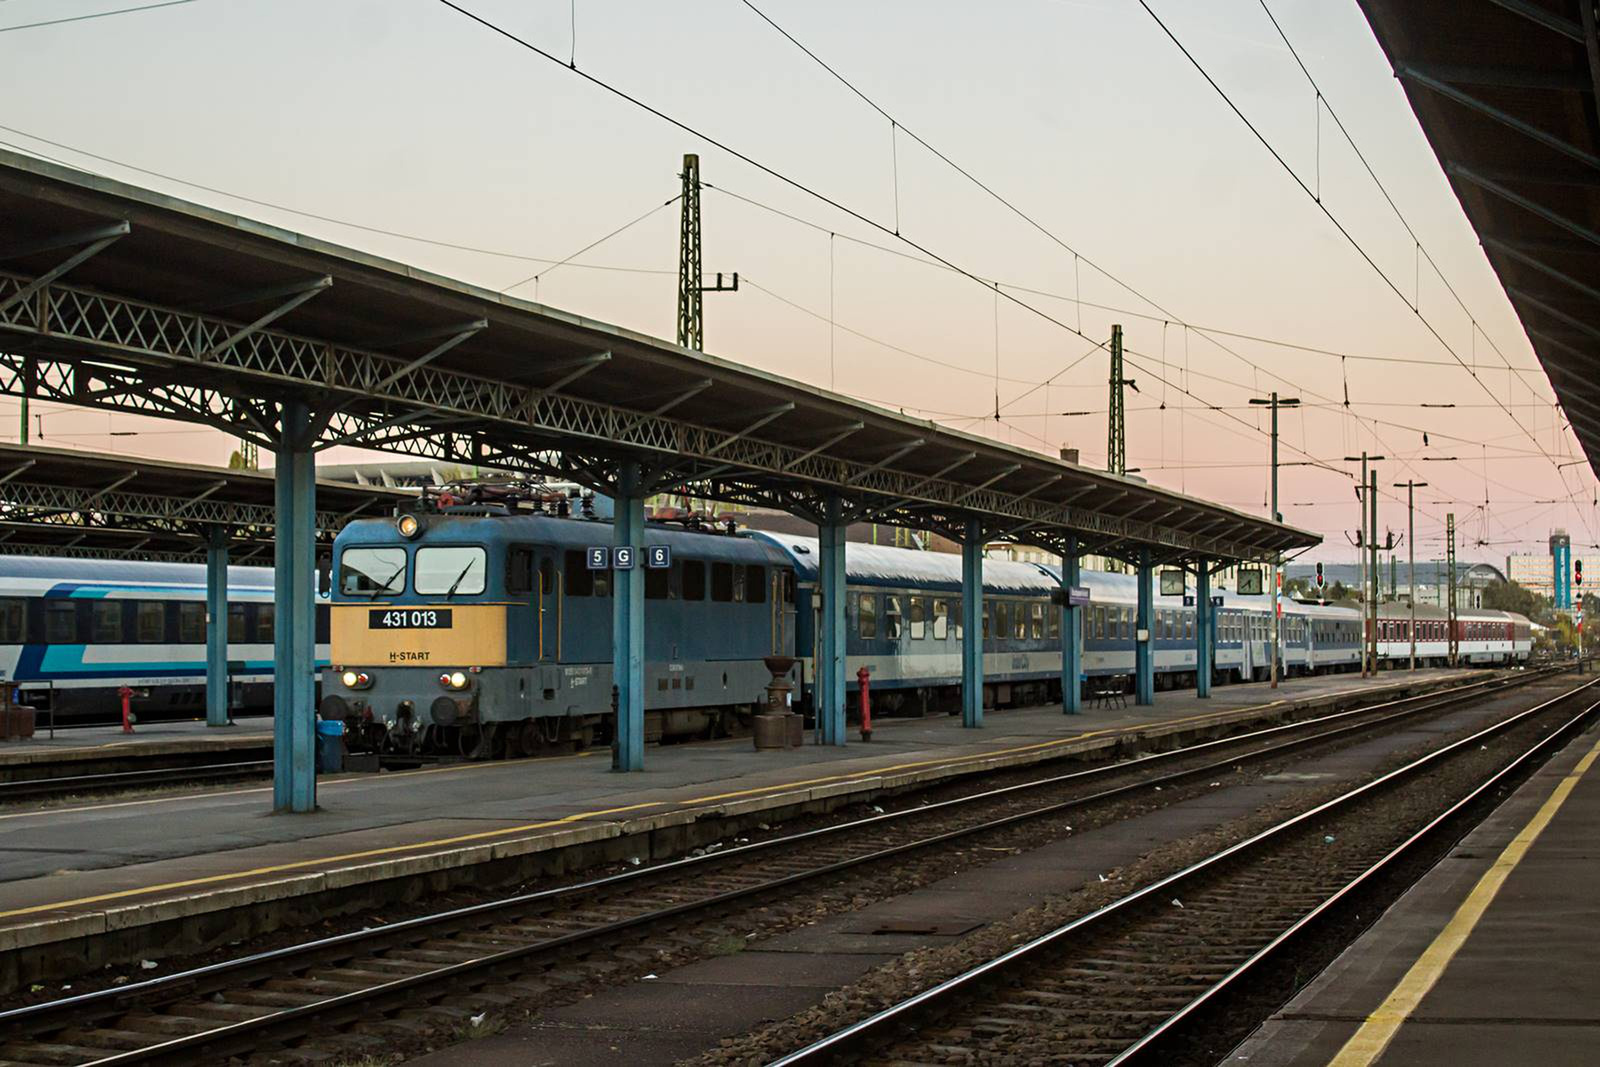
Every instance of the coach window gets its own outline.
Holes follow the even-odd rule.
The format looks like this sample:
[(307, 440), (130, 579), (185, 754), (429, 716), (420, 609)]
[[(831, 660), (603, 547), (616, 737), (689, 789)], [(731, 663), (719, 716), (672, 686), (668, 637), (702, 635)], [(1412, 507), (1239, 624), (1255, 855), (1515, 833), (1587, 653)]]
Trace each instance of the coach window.
[(1047, 634), (1049, 639), (1058, 639), (1061, 635), (1061, 612), (1053, 609), (1046, 611), (1047, 625)]
[(864, 639), (875, 639), (877, 635), (877, 614), (876, 593), (860, 593), (857, 598), (857, 626), (858, 636)]
[(992, 624), (991, 620), (992, 616), (993, 606), (992, 602), (985, 601), (982, 605), (982, 640), (989, 641), (992, 630)]
[(24, 640), (25, 605), (23, 600), (12, 598), (0, 600), (0, 643), (11, 644), (21, 644)]
[(485, 591), (486, 569), (486, 550), (479, 546), (429, 546), (417, 548), (415, 555), (413, 586), (416, 593), (424, 595), (480, 595)]
[(228, 606), (228, 641), (232, 644), (243, 644), (247, 642), (247, 628), (246, 607), (242, 604), (233, 604)]
[(926, 636), (926, 598), (913, 596), (909, 600), (910, 615), (909, 636), (911, 640), (923, 640)]
[(900, 637), (902, 616), (900, 596), (895, 595), (885, 595), (884, 625), (884, 636), (890, 640), (896, 640)]
[(932, 601), (932, 639), (943, 641), (948, 637), (949, 627), (949, 604), (947, 600), (940, 598)]
[(271, 604), (258, 604), (256, 610), (254, 643), (263, 644), (274, 642), (275, 618), (275, 606)]
[(956, 641), (964, 640), (963, 603), (962, 598), (955, 598), (952, 602), (952, 616), (954, 621), (952, 626), (953, 636)]
[(206, 610), (204, 602), (192, 601), (178, 603), (179, 644), (199, 644), (205, 642), (206, 618)]
[(90, 641), (96, 643), (120, 643), (124, 641), (123, 613), (121, 601), (114, 600), (93, 602), (91, 613), (91, 626)]
[(1007, 640), (1011, 636), (1010, 613), (1010, 605), (1008, 601), (1001, 600), (995, 602), (995, 608), (993, 632), (998, 640)]
[(160, 601), (140, 601), (136, 603), (135, 616), (135, 634), (137, 642), (146, 643), (161, 643), (165, 637), (165, 605)]
[(749, 603), (765, 603), (766, 577), (765, 568), (760, 565), (747, 565), (745, 569), (746, 577), (746, 598)]
[(682, 582), (682, 598), (687, 601), (704, 601), (706, 594), (706, 567), (703, 560), (685, 560), (682, 564), (681, 578)]
[(385, 594), (404, 593), (405, 587), (406, 549), (398, 547), (374, 547), (352, 546), (342, 552), (340, 561), (339, 588), (344, 594), (374, 597)]
[(1092, 636), (1097, 639), (1105, 637), (1105, 631), (1106, 609), (1098, 606), (1094, 608), (1092, 631)]
[(711, 567), (711, 600), (718, 602), (730, 602), (734, 599), (733, 590), (733, 568), (731, 564), (720, 562), (714, 562)]
[(45, 626), (46, 644), (75, 644), (80, 642), (78, 631), (77, 602), (70, 600), (45, 600)]
[(1036, 601), (1031, 604), (1030, 613), (1030, 637), (1035, 640), (1041, 640), (1045, 637), (1044, 604)]

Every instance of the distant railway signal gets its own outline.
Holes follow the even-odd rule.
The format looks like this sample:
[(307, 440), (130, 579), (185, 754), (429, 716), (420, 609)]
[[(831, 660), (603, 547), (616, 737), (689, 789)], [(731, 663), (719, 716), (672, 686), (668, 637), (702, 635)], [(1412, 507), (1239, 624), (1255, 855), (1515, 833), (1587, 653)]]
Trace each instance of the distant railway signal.
[(1326, 583), (1325, 580), (1323, 563), (1319, 561), (1315, 565), (1315, 584), (1320, 589), (1324, 588)]

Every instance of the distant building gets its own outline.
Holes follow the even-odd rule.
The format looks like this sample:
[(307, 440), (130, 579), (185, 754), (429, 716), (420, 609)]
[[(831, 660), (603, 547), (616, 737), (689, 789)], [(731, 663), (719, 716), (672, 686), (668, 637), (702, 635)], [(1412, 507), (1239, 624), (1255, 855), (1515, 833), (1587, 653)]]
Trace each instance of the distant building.
[[(1557, 529), (1551, 533), (1548, 553), (1532, 553), (1512, 555), (1507, 558), (1506, 572), (1509, 579), (1524, 587), (1549, 599), (1557, 610), (1570, 610), (1578, 590), (1573, 585), (1573, 563), (1581, 563), (1585, 572), (1592, 576), (1600, 573), (1600, 555), (1573, 555), (1570, 537), (1565, 531)], [(1600, 578), (1590, 577), (1590, 583)]]

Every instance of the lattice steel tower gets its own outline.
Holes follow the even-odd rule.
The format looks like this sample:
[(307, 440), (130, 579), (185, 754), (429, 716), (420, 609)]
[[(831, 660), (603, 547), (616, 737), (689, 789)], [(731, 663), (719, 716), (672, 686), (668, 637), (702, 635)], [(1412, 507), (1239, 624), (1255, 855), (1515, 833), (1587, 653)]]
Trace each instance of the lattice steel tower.
[(701, 221), (699, 159), (697, 154), (686, 154), (683, 159), (682, 179), (677, 343), (681, 346), (697, 350), (703, 350)]
[(700, 198), (701, 187), (698, 154), (686, 154), (683, 158), (681, 208), (677, 341), (680, 346), (699, 351), (704, 349), (702, 296), (704, 292), (738, 291), (738, 272), (733, 272), (731, 285), (725, 285), (720, 271), (714, 286), (703, 285), (702, 240)]
[(1120, 475), (1126, 473), (1125, 424), (1124, 385), (1135, 385), (1134, 380), (1123, 378), (1123, 343), (1122, 326), (1113, 324), (1110, 348), (1110, 358), (1108, 428), (1108, 450), (1107, 471)]

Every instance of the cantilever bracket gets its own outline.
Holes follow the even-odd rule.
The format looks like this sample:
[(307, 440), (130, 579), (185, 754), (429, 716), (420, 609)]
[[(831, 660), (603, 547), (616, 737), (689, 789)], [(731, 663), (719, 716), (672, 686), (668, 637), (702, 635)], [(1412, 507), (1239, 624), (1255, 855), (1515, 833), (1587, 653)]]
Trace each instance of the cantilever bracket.
[(105, 226), (41, 241), (0, 250), (0, 258), (10, 258), (35, 252), (79, 245), (87, 245), (56, 266), (20, 288), (8, 298), (0, 302), (0, 313), (27, 299), (53, 281), (92, 257), (131, 231), (131, 225), (125, 220)]
[(285, 301), (248, 324), (236, 330), (223, 340), (199, 353), (198, 358), (204, 360), (213, 358), (252, 334), (262, 329), (297, 307), (330, 288), (333, 283), (331, 276), (325, 275), (289, 288), (293, 294)]

